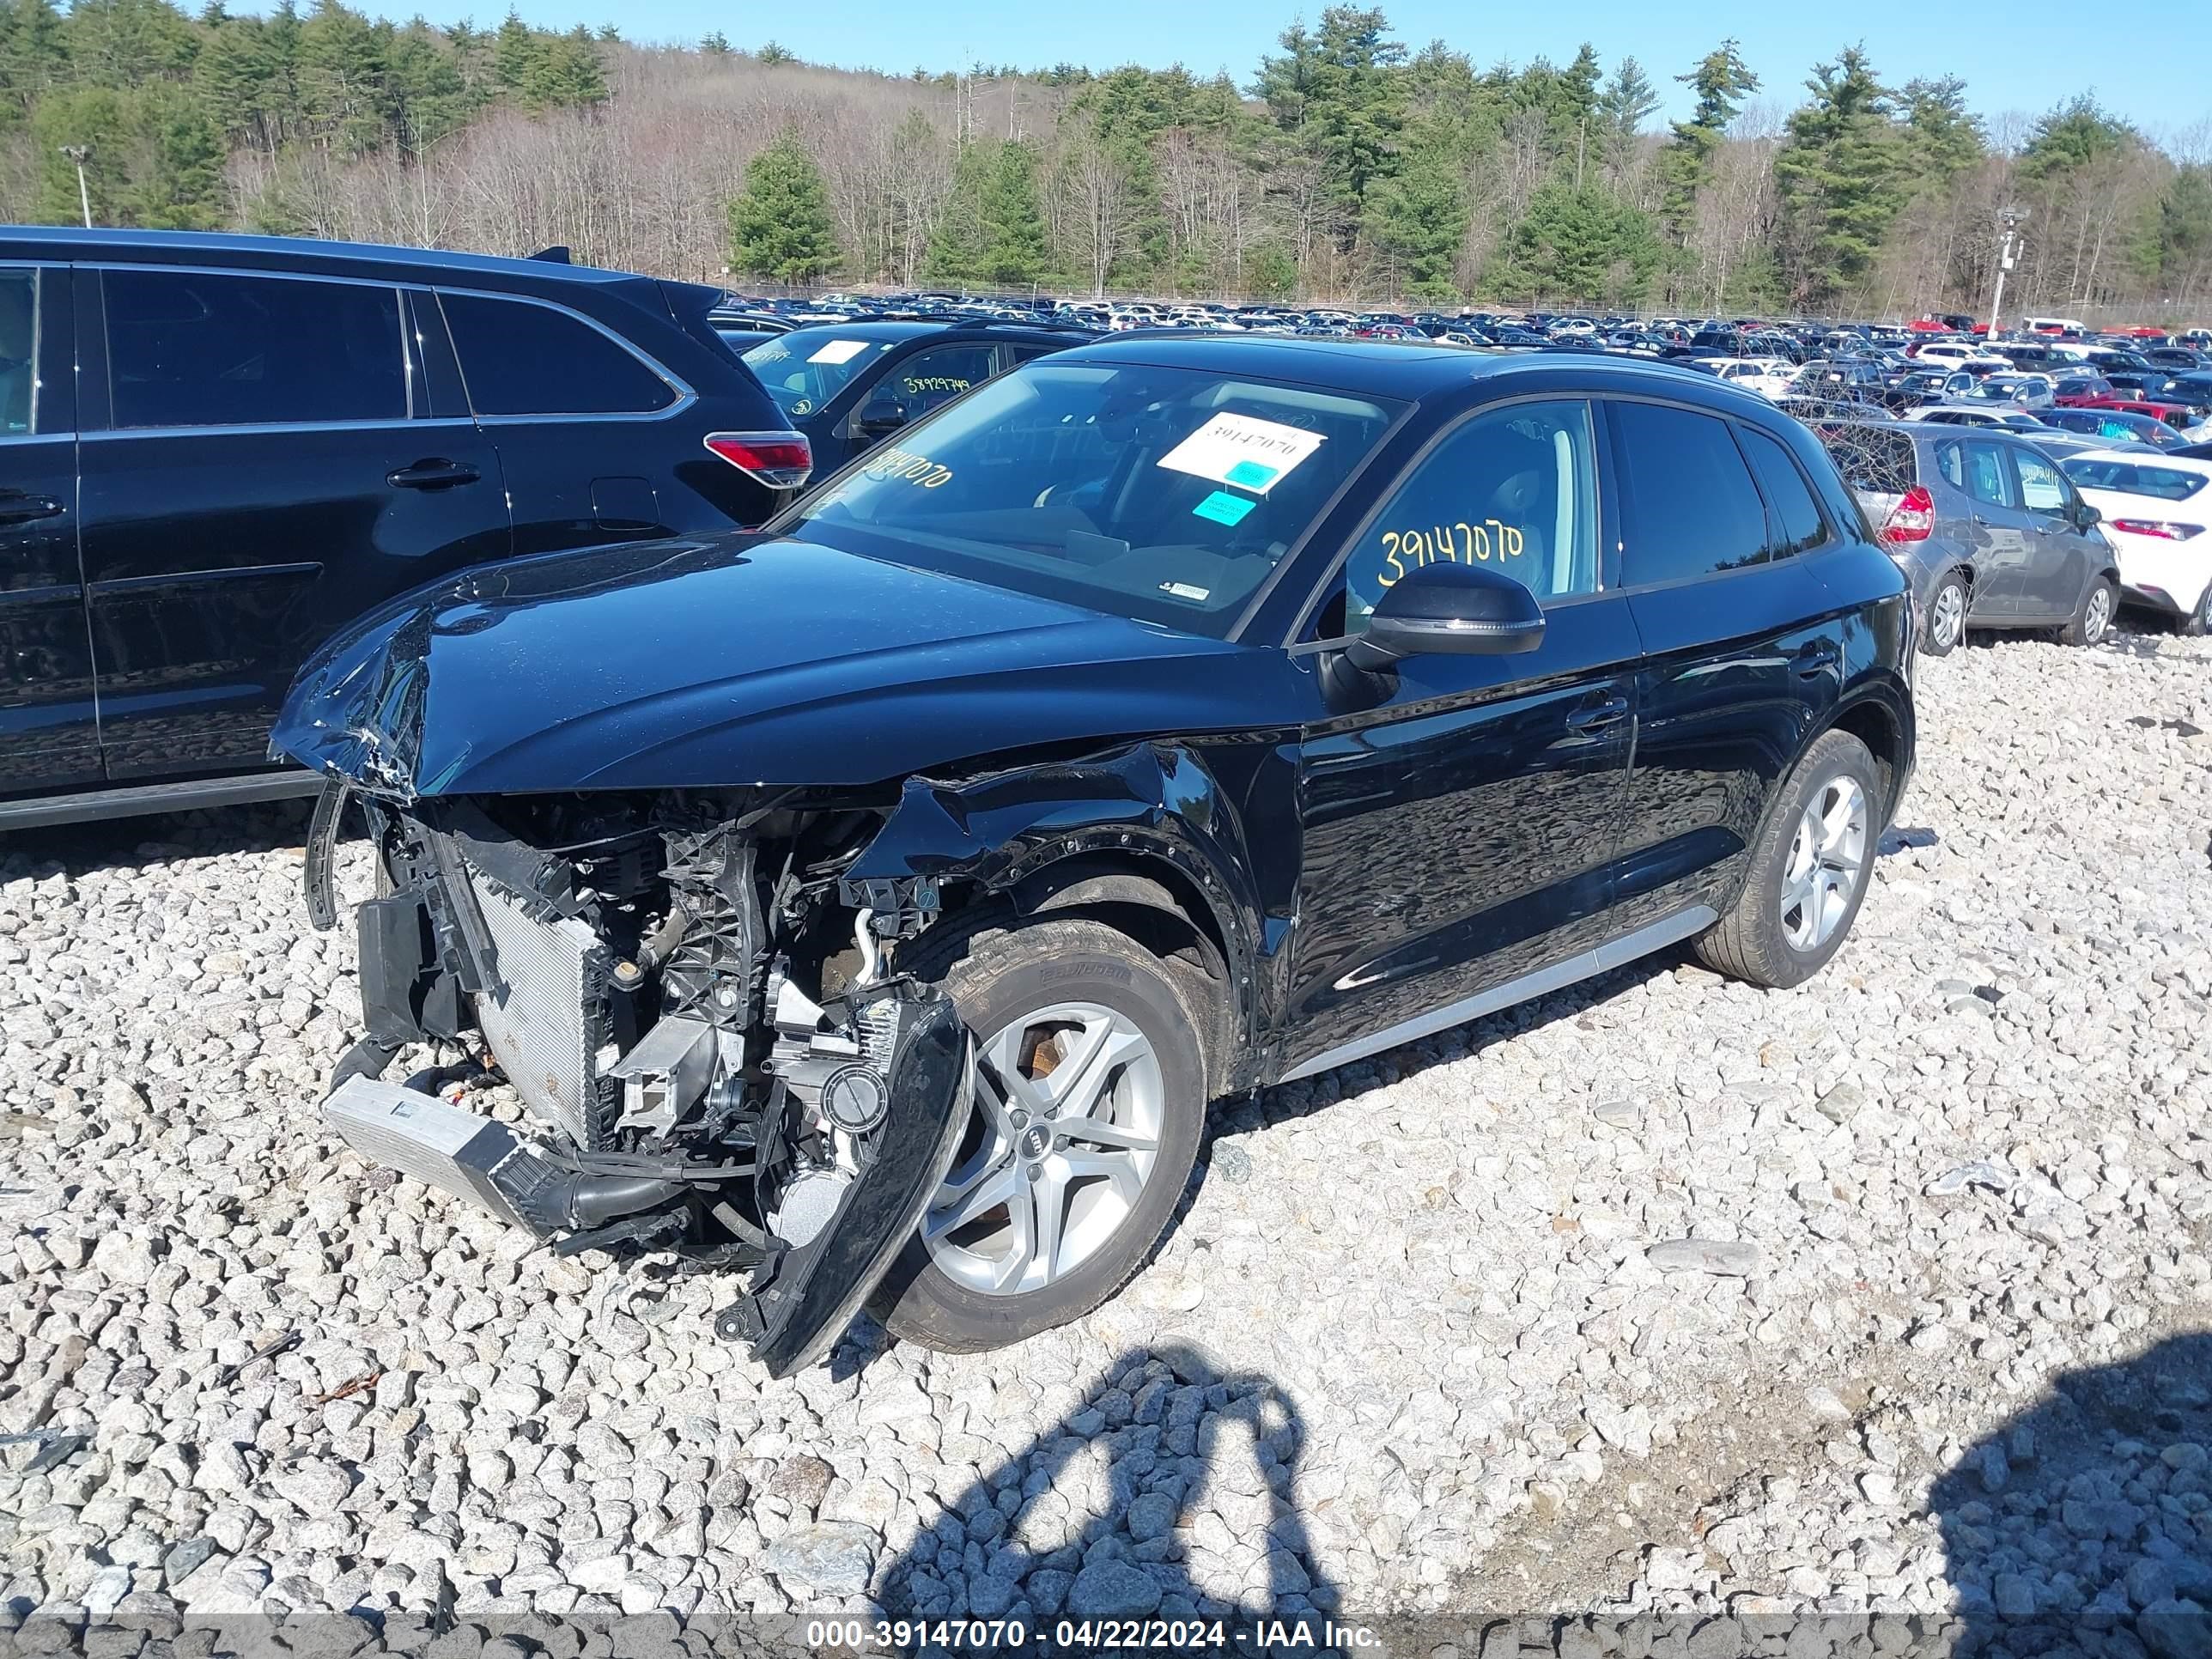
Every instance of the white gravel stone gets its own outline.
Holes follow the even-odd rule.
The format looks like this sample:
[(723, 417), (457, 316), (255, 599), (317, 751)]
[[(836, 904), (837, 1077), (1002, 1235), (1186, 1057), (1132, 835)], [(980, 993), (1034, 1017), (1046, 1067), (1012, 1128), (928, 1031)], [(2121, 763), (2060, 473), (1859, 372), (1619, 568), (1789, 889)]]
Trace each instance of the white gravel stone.
[[(1275, 1601), (1419, 1613), (1556, 1605), (1665, 1611), (1819, 1605), (1906, 1620), (2127, 1617), (2152, 1655), (2185, 1652), (2212, 1598), (2203, 1379), (2169, 1376), (2112, 1419), (2051, 1389), (2212, 1332), (2211, 745), (2163, 722), (2212, 730), (2212, 645), (2126, 632), (2095, 652), (2019, 639), (1920, 665), (1918, 769), (1850, 940), (1826, 972), (1792, 993), (1760, 994), (1668, 957), (1319, 1078), (1221, 1105), (1189, 1206), (1129, 1294), (1009, 1355), (933, 1356), (861, 1326), (828, 1366), (779, 1383), (710, 1333), (727, 1285), (597, 1255), (559, 1261), (465, 1206), (362, 1164), (321, 1129), (313, 1108), (359, 1019), (351, 930), (313, 933), (299, 902), (301, 811), (264, 808), (0, 839), (0, 1432), (82, 1437), (34, 1474), (45, 1443), (0, 1446), (0, 1607), (162, 1608), (358, 1610), (362, 1632), (483, 1603), (537, 1613), (996, 1605), (1038, 1617)], [(346, 896), (370, 890), (365, 844), (340, 848)], [(299, 1346), (246, 1364), (288, 1330)]]

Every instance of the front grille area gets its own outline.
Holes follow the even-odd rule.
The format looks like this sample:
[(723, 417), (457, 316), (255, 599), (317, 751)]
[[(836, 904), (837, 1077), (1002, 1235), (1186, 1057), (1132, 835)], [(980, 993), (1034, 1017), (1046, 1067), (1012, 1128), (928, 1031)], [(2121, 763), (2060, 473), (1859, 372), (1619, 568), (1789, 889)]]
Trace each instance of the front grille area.
[(591, 927), (574, 919), (535, 920), (521, 903), (470, 866), (471, 884), (497, 956), (497, 979), (505, 984), (503, 999), (488, 993), (477, 998), (477, 1017), (490, 1049), (527, 1107), (584, 1150), (602, 1149), (616, 1109), (618, 1085), (599, 1078), (596, 1055), (607, 1037), (605, 1011), (611, 957)]

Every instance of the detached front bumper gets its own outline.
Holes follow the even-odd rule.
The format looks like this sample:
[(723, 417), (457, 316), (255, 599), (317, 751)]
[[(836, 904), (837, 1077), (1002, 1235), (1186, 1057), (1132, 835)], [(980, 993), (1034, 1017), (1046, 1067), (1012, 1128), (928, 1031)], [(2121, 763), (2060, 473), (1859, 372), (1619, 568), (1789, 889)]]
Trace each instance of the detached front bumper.
[[(818, 1359), (842, 1333), (915, 1231), (958, 1146), (971, 1109), (969, 1037), (949, 998), (919, 987), (898, 988), (911, 1012), (888, 1070), (889, 1107), (869, 1160), (847, 1186), (828, 1223), (795, 1249), (770, 1237), (750, 1293), (725, 1309), (715, 1322), (718, 1335), (746, 1342), (773, 1376), (787, 1376)], [(506, 1124), (416, 1091), (356, 1074), (339, 1085), (323, 1103), (323, 1117), (356, 1153), (481, 1207), (566, 1253), (625, 1237), (652, 1243), (652, 1219), (713, 1200), (714, 1188), (727, 1180), (752, 1177), (755, 1169), (698, 1168), (675, 1158), (607, 1158), (524, 1138)]]

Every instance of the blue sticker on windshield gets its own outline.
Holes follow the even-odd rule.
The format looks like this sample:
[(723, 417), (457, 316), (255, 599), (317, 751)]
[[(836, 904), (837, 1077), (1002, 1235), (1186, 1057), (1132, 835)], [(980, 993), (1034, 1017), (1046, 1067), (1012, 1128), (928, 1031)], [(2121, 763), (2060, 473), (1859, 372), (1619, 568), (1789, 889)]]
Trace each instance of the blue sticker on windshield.
[(1279, 475), (1279, 469), (1247, 459), (1237, 461), (1227, 471), (1223, 479), (1225, 483), (1263, 492)]
[(1236, 526), (1248, 514), (1257, 503), (1216, 490), (1192, 508), (1194, 514), (1226, 526)]

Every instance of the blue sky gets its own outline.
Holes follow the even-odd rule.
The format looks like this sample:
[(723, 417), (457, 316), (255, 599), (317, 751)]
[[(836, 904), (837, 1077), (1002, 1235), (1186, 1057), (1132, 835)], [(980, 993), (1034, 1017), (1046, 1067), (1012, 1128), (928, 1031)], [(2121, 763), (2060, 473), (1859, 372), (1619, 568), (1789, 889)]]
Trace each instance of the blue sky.
[[(1502, 55), (1519, 63), (1540, 53), (1563, 64), (1587, 37), (1607, 64), (1632, 54), (1670, 97), (1668, 115), (1685, 113), (1688, 101), (1673, 79), (1725, 35), (1736, 35), (1767, 96), (1794, 105), (1811, 64), (1862, 39), (1885, 81), (1960, 73), (1977, 111), (2039, 112), (2075, 93), (2093, 88), (2110, 108), (2157, 134), (2212, 119), (2212, 5), (2203, 0), (2115, 10), (2075, 0), (1858, 0), (1837, 7), (1779, 0), (1732, 0), (1697, 7), (1632, 0), (1588, 0), (1578, 7), (1476, 6), (1439, 0), (1381, 0), (1399, 37), (1415, 46), (1439, 36), (1486, 64)], [(744, 50), (774, 39), (810, 61), (905, 72), (919, 64), (941, 70), (970, 59), (1039, 67), (1064, 60), (1103, 69), (1132, 60), (1158, 68), (1177, 62), (1204, 74), (1225, 67), (1243, 84), (1279, 29), (1302, 10), (1311, 20), (1322, 3), (1229, 4), (1187, 0), (805, 0), (778, 8), (732, 7), (718, 0), (518, 0), (525, 18), (544, 26), (614, 21), (633, 40), (691, 41), (716, 28)], [(506, 0), (420, 0), (434, 21), (472, 9), (479, 22), (496, 21)], [(379, 8), (404, 15), (416, 8), (381, 0)]]

